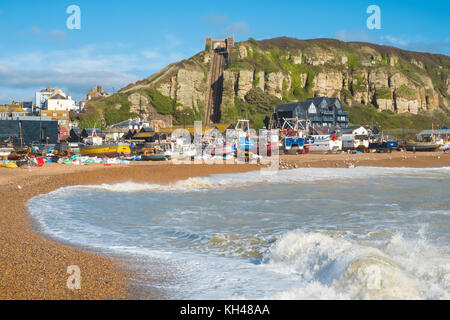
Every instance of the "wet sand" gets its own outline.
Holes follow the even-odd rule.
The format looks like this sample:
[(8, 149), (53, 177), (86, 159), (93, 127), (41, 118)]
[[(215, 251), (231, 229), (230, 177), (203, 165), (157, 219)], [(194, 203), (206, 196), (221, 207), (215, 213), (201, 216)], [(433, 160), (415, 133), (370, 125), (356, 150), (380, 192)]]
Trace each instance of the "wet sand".
[[(219, 173), (236, 173), (259, 169), (257, 165), (174, 165), (170, 163), (134, 163), (130, 165), (117, 165), (110, 167), (94, 164), (82, 166), (47, 164), (42, 168), (24, 169), (12, 169), (0, 168), (0, 299), (124, 299), (136, 297), (130, 285), (129, 279), (133, 276), (127, 269), (126, 262), (99, 254), (87, 252), (74, 247), (56, 243), (35, 232), (31, 218), (27, 213), (26, 202), (31, 198), (66, 186), (125, 182), (129, 181), (165, 184), (197, 176), (202, 176)], [(281, 168), (304, 167), (322, 168), (327, 167), (371, 166), (380, 167), (439, 167), (450, 166), (450, 154), (438, 153), (406, 153), (396, 152), (391, 154), (333, 155), (317, 155), (281, 156)], [(78, 265), (81, 270), (81, 290), (70, 291), (67, 287), (67, 266)], [(156, 299), (161, 298), (156, 292), (145, 297)]]

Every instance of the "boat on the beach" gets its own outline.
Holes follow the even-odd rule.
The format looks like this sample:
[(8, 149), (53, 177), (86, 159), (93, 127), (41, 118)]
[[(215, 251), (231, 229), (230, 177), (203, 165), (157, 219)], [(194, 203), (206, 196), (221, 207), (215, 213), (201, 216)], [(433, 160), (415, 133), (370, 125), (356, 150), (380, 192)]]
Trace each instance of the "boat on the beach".
[(0, 148), (0, 158), (7, 157), (15, 150), (12, 148)]
[(144, 161), (164, 161), (168, 160), (169, 156), (162, 154), (152, 154), (148, 155), (141, 155), (141, 160)]
[(29, 148), (23, 147), (25, 148), (16, 148), (12, 151), (10, 153), (8, 156), (8, 160), (13, 161), (21, 160), (29, 155), (31, 151), (31, 149)]
[[(282, 146), (280, 149), (281, 153), (293, 154), (304, 153), (306, 138), (307, 134), (311, 125), (310, 121), (302, 119), (296, 118), (285, 118), (282, 127), (280, 131), (282, 139), (281, 138)], [(309, 148), (310, 145), (306, 144)]]
[(431, 142), (415, 142), (411, 141), (406, 143), (406, 147), (407, 151), (415, 151), (420, 152), (435, 151), (440, 148), (441, 145), (439, 143)]
[(342, 140), (338, 138), (336, 134), (334, 135), (313, 135), (308, 138), (306, 142), (307, 148), (310, 153), (336, 153), (342, 149)]
[(392, 150), (397, 149), (399, 145), (397, 141), (391, 140), (393, 141), (381, 141), (371, 142), (368, 149), (373, 150), (374, 150), (377, 152), (392, 152)]
[(82, 156), (103, 157), (110, 157), (108, 158), (123, 156), (128, 156), (131, 154), (131, 150), (130, 146), (126, 144), (117, 143), (115, 144), (109, 144), (93, 145), (79, 144), (80, 152)]

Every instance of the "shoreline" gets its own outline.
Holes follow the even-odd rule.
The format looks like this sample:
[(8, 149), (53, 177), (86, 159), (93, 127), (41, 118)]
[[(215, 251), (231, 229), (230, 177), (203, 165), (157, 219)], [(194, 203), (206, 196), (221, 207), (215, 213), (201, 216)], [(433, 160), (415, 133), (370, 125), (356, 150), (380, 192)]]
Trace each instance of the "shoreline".
[[(56, 241), (38, 233), (33, 220), (27, 209), (28, 200), (41, 194), (45, 194), (63, 187), (92, 184), (108, 184), (133, 181), (139, 183), (146, 182), (166, 184), (194, 177), (223, 173), (240, 173), (259, 169), (258, 165), (210, 165), (206, 164), (196, 165), (175, 165), (168, 163), (139, 163), (135, 164), (106, 167), (100, 165), (75, 166), (69, 165), (47, 164), (42, 168), (24, 169), (12, 169), (0, 168), (0, 227), (0, 299), (127, 299), (135, 297), (130, 281), (132, 274), (124, 261), (117, 258)], [(436, 167), (450, 167), (450, 154), (438, 152), (430, 153), (409, 153), (397, 152), (392, 154), (332, 155), (315, 155), (281, 156), (282, 168), (346, 168), (351, 164), (355, 166), (388, 167), (411, 167), (415, 168)], [(66, 283), (68, 278), (67, 267), (73, 265), (80, 265), (82, 280), (82, 290), (74, 291), (67, 289)], [(158, 299), (157, 291), (154, 296), (146, 297)]]
[[(255, 170), (258, 166), (246, 165), (217, 166), (201, 165), (197, 166), (185, 165), (127, 165), (111, 167), (104, 167), (100, 165), (77, 166), (48, 164), (44, 167), (33, 169), (12, 169), (0, 168), (0, 201), (1, 205), (0, 218), (0, 300), (62, 300), (71, 299), (80, 300), (129, 299), (134, 297), (129, 279), (133, 278), (130, 269), (119, 259), (76, 246), (58, 242), (38, 232), (34, 221), (27, 209), (28, 200), (42, 194), (46, 194), (63, 187), (79, 185), (128, 182), (128, 181), (166, 184), (191, 177), (222, 173), (235, 173)], [(70, 291), (66, 285), (68, 277), (67, 266), (78, 265), (81, 271), (81, 290)], [(157, 299), (157, 295), (149, 297)]]

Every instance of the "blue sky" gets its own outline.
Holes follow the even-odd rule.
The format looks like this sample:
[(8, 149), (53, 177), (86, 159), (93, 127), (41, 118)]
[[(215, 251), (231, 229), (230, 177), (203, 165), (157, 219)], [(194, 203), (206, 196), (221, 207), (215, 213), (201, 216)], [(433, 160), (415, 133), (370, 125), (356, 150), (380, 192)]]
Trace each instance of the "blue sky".
[[(450, 55), (450, 1), (400, 1), (368, 1), (280, 0), (276, 1), (258, 0), (197, 1), (91, 0), (58, 0), (22, 1), (0, 0), (0, 103), (33, 99), (34, 91), (46, 86), (59, 87), (70, 93), (79, 101), (95, 84), (101, 84), (109, 92), (116, 91), (129, 83), (145, 78), (169, 64), (189, 57), (204, 49), (205, 36), (222, 37), (233, 34), (238, 41), (252, 37), (258, 40), (282, 36), (288, 36), (301, 39), (324, 38), (334, 38), (345, 41), (364, 41), (394, 46), (410, 50), (445, 54)], [(67, 15), (66, 10), (69, 5), (78, 5), (81, 10), (81, 30), (69, 30), (66, 26)], [(365, 24), (369, 15), (365, 12), (369, 5), (378, 5), (381, 10), (381, 30), (369, 30)]]

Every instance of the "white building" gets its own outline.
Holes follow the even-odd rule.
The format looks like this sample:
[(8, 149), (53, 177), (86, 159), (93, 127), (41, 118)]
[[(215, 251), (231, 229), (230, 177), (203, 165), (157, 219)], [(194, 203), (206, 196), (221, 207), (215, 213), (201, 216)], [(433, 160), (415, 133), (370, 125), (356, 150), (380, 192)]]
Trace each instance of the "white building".
[(69, 109), (60, 109), (59, 105), (56, 101), (50, 102), (48, 105), (52, 108), (56, 108), (54, 109), (46, 109), (49, 110), (75, 110), (76, 107), (73, 107), (72, 104), (70, 95), (68, 96), (63, 90), (59, 89), (53, 89), (49, 87), (46, 88), (41, 90), (35, 93), (35, 97), (36, 101), (35, 105), (36, 111), (37, 112), (45, 109), (45, 104), (49, 98), (54, 96), (58, 94), (65, 99), (69, 100), (69, 102), (64, 102), (61, 104), (66, 105), (67, 105)]
[(357, 149), (360, 147), (369, 148), (369, 133), (367, 129), (363, 127), (359, 127), (355, 126), (356, 127), (349, 127), (342, 130), (342, 134), (343, 150), (348, 150)]
[(66, 96), (57, 91), (52, 95), (48, 97), (42, 106), (43, 111), (44, 110), (57, 111), (75, 111), (77, 107), (76, 106), (74, 99), (73, 101), (70, 95)]
[(49, 87), (45, 88), (47, 89), (42, 89), (39, 91), (35, 93), (35, 97), (36, 101), (35, 100), (36, 109), (41, 110), (43, 105), (47, 99), (57, 91), (59, 91), (61, 95), (66, 96), (66, 95), (62, 90), (58, 89), (52, 89)]

